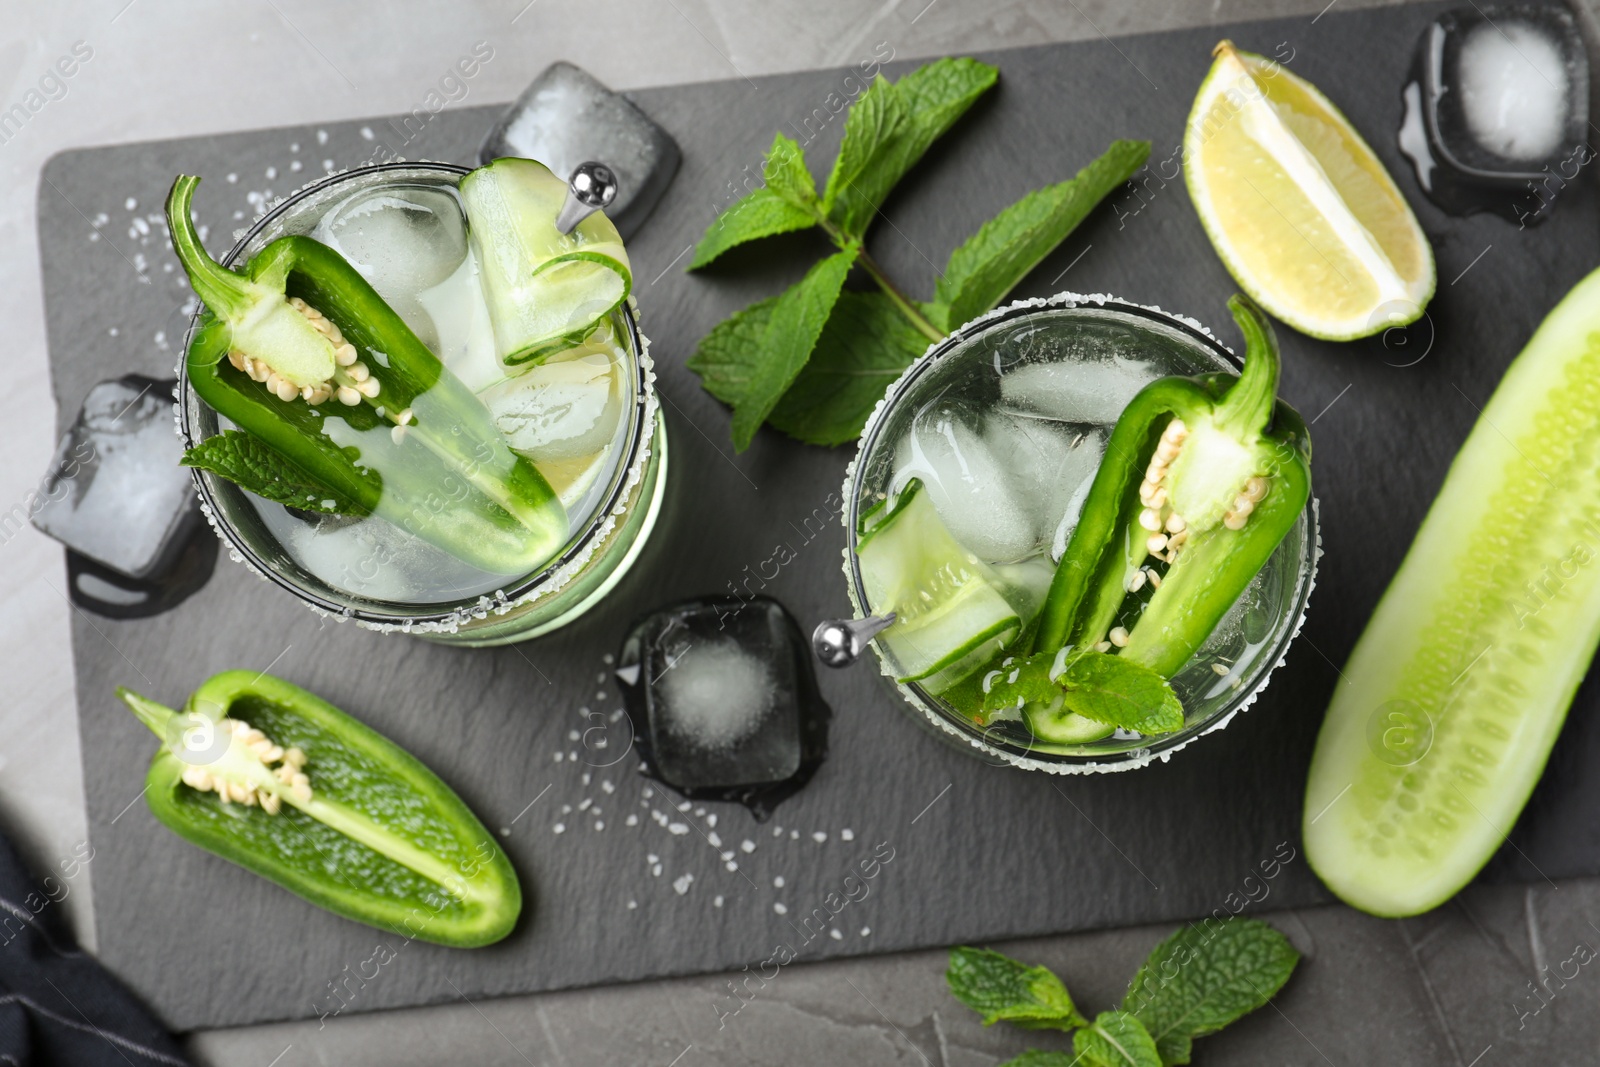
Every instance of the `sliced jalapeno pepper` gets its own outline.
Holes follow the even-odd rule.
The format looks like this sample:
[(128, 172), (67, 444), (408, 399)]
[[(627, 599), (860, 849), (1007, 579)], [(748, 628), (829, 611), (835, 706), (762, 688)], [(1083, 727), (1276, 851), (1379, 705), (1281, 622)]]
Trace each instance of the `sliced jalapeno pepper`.
[(471, 564), (498, 574), (525, 574), (553, 557), (569, 536), (566, 511), (538, 468), (508, 447), (483, 404), (420, 340), (356, 270), (331, 248), (305, 236), (279, 237), (251, 258), (243, 274), (224, 269), (205, 252), (189, 212), (198, 177), (179, 176), (168, 198), (167, 212), (174, 248), (207, 312), (186, 353), (188, 380), (202, 400), (314, 480), (332, 488), (358, 511), (373, 513)]
[[(1121, 649), (1120, 653), (1170, 678), (1196, 652), (1291, 529), (1310, 495), (1310, 439), (1304, 423), (1294, 410), (1276, 399), (1281, 359), (1266, 317), (1246, 297), (1236, 295), (1228, 305), (1246, 340), (1243, 373), (1161, 378), (1139, 392), (1120, 416), (1042, 610), (1033, 645), (1034, 653), (1066, 647)], [(1156, 587), (1137, 614), (1126, 610), (1125, 602), (1148, 584)], [(1113, 626), (1126, 617), (1132, 626)]]
[(491, 834), (447, 785), (407, 752), (316, 695), (275, 677), (250, 671), (225, 671), (202, 683), (180, 713), (121, 687), (117, 694), (163, 742), (148, 770), (146, 800), (155, 817), (181, 837), (342, 916), (405, 936), (458, 947), (495, 943), (511, 931), (523, 900), (517, 876)]

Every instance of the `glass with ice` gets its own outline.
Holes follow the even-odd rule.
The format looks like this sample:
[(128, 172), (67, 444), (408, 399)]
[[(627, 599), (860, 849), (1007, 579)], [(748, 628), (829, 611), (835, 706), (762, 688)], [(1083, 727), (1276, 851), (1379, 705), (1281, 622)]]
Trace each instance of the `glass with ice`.
[[(453, 554), (380, 506), (364, 516), (325, 514), (272, 502), (206, 470), (195, 475), (207, 515), (237, 557), (317, 610), (384, 631), (406, 631), (453, 643), (483, 645), (525, 639), (566, 624), (604, 596), (630, 566), (653, 526), (664, 486), (666, 454), (647, 349), (631, 301), (616, 308), (593, 331), (520, 364), (501, 358), (484, 293), (485, 249), (469, 228), (460, 186), (467, 169), (441, 164), (385, 164), (347, 172), (308, 187), (277, 206), (249, 231), (222, 262), (236, 268), (280, 236), (302, 234), (340, 254), (445, 367), (454, 400), (467, 396), (476, 418), (493, 426), (493, 456), (536, 468), (541, 490), (555, 496), (567, 527), (552, 551), (530, 568), (509, 569)], [(433, 491), (415, 481), (432, 476), (415, 430), (430, 414), (426, 389), (397, 420), (376, 395), (378, 430), (360, 430), (347, 409), (313, 394), (317, 423), (341, 448), (358, 450), (358, 469), (375, 471), (389, 491), (402, 486), (437, 513), (456, 506), (456, 488), (446, 479)], [(185, 372), (179, 426), (190, 446), (230, 429), (229, 422), (201, 400)], [(436, 437), (421, 439), (436, 454), (451, 431), (445, 407), (439, 405)], [(387, 368), (387, 354), (369, 343), (361, 357)], [(462, 481), (493, 486), (467, 463)], [(186, 349), (203, 322), (198, 313)]]
[[(899, 620), (873, 640), (882, 668), (918, 717), (963, 748), (1018, 767), (1062, 773), (1131, 769), (1165, 757), (1204, 733), (1224, 725), (1259, 694), (1304, 619), (1318, 551), (1314, 501), (1308, 501), (1277, 548), (1202, 644), (1168, 679), (1183, 708), (1182, 727), (1153, 736), (1122, 728), (1088, 731), (1081, 740), (1043, 739), (1016, 710), (984, 711), (968, 658), (951, 671), (946, 653), (968, 629), (973, 641), (1034, 627), (1104, 456), (1112, 429), (1137, 392), (1160, 377), (1238, 371), (1238, 361), (1203, 327), (1170, 314), (1108, 298), (1062, 295), (1012, 304), (957, 331), (908, 369), (867, 424), (846, 482), (846, 576), (853, 607), (861, 618), (899, 609)], [(1156, 564), (1134, 573), (1129, 595), (1149, 599), (1167, 567)], [(910, 522), (884, 525), (897, 512)]]

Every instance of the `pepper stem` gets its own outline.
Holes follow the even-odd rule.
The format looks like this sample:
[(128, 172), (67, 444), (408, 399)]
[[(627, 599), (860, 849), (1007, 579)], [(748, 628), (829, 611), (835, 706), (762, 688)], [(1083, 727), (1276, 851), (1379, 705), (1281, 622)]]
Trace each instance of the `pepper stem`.
[(1242, 442), (1247, 442), (1260, 436), (1268, 426), (1275, 408), (1281, 365), (1279, 350), (1271, 325), (1256, 304), (1243, 294), (1237, 294), (1228, 301), (1229, 309), (1244, 336), (1245, 352), (1242, 373), (1215, 407), (1213, 425)]
[(119, 686), (116, 690), (116, 694), (133, 712), (138, 719), (159, 738), (165, 743), (169, 738), (169, 727), (172, 720), (178, 713), (174, 710), (139, 694), (126, 687)]
[(197, 295), (217, 316), (235, 322), (261, 301), (262, 295), (260, 286), (218, 264), (203, 247), (191, 216), (192, 199), (200, 180), (198, 176), (180, 175), (175, 180), (166, 203), (166, 215), (174, 249)]

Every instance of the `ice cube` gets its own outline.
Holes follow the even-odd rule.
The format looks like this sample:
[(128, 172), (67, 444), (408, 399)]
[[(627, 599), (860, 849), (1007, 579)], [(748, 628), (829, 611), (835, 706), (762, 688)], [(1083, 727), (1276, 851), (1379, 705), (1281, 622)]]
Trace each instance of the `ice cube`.
[(1002, 462), (962, 413), (949, 406), (937, 405), (919, 414), (896, 449), (894, 487), (897, 493), (911, 478), (920, 478), (941, 521), (964, 548), (990, 563), (1012, 562), (1036, 553), (1041, 537), (1032, 511), (1018, 493)]
[(1124, 408), (1138, 391), (1162, 374), (1154, 365), (1114, 354), (1110, 358), (1051, 362), (1025, 362), (1006, 372), (1000, 379), (1001, 407), (1012, 412), (1077, 424), (1113, 425)]
[(680, 161), (679, 149), (671, 137), (626, 97), (614, 92), (585, 71), (569, 63), (557, 62), (546, 68), (511, 105), (486, 138), (478, 156), (483, 164), (505, 156), (529, 157), (543, 163), (565, 181), (581, 162), (602, 162), (614, 171), (620, 184), (615, 199), (605, 212), (626, 240), (642, 224), (674, 176)]
[(1105, 450), (1106, 434), (1097, 428), (1075, 430), (1051, 421), (992, 411), (985, 421), (984, 437), (1012, 484), (1013, 494), (1031, 514), (1040, 542), (1065, 526), (1075, 526), (1087, 485), (1094, 479)]
[(462, 264), (468, 249), (466, 222), (458, 200), (439, 189), (390, 187), (361, 191), (336, 205), (321, 218), (310, 236), (338, 251), (427, 343), (437, 343), (432, 323), (418, 296), (450, 278)]
[(1543, 161), (1557, 148), (1565, 131), (1569, 79), (1559, 43), (1542, 29), (1524, 21), (1511, 21), (1496, 25), (1482, 24), (1469, 31), (1462, 45), (1459, 70), (1461, 101), (1469, 132), (1484, 148), (1508, 160)]
[[(819, 697), (808, 649), (796, 623), (778, 602), (761, 596), (750, 600), (731, 597), (676, 604), (645, 616), (628, 634), (619, 657), (617, 674), (647, 768), (667, 784), (692, 797), (719, 796), (751, 802), (763, 789), (793, 792), (816, 769), (825, 747), (827, 710)], [(770, 805), (782, 797), (770, 792), (764, 798)]]
[(1587, 140), (1589, 104), (1587, 53), (1573, 16), (1560, 5), (1464, 8), (1446, 12), (1429, 25), (1418, 42), (1403, 99), (1406, 108), (1398, 137), (1400, 149), (1411, 161), (1422, 189), (1442, 209), (1459, 215), (1489, 210), (1523, 226), (1540, 221), (1559, 194), (1595, 156)]
[(198, 502), (189, 469), (180, 465), (184, 447), (173, 430), (172, 402), (176, 382), (131, 375), (98, 383), (89, 392), (72, 427), (61, 440), (31, 521), (38, 529), (78, 552), (136, 581), (158, 581), (175, 563), (186, 541), (199, 525)]
[(478, 392), (505, 378), (507, 372), (498, 357), (489, 312), (479, 283), (476, 257), (470, 251), (454, 272), (442, 282), (419, 293), (416, 298), (432, 324), (434, 350), (441, 360), (471, 390)]

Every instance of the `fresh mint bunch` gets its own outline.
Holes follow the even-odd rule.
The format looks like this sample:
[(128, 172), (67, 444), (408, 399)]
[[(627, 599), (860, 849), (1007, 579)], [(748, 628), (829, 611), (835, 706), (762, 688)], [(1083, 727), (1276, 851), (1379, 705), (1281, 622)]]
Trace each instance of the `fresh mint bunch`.
[(1001, 1067), (1171, 1067), (1190, 1063), (1193, 1039), (1213, 1033), (1268, 1002), (1287, 981), (1301, 956), (1281, 933), (1260, 920), (1231, 918), (1183, 928), (1159, 944), (1137, 971), (1119, 1009), (1102, 1012), (1091, 1022), (1079, 1013), (1061, 980), (1045, 967), (1032, 967), (991, 951), (965, 947), (952, 948), (947, 980), (954, 996), (982, 1015), (985, 1026), (1004, 1020), (1029, 1029), (1059, 1029), (1073, 1032), (1073, 1052), (1029, 1050)]
[[(840, 251), (819, 262), (790, 290), (741, 310), (709, 332), (688, 364), (709, 392), (734, 408), (732, 435), (736, 449), (746, 449), (764, 422), (808, 443), (832, 445), (854, 440), (889, 383), (929, 345), (963, 322), (994, 307), (1112, 191), (1129, 179), (1148, 157), (1149, 142), (1120, 140), (1072, 179), (1031, 192), (993, 218), (952, 254), (931, 302), (915, 302), (891, 281), (864, 247), (867, 230), (896, 184), (998, 78), (996, 68), (969, 58), (944, 58), (890, 82), (880, 75), (847, 113), (841, 149), (820, 195), (798, 142), (777, 133), (763, 168), (764, 185), (723, 211), (697, 246), (689, 270), (705, 267), (733, 247), (767, 236), (819, 227)], [(846, 291), (843, 281), (857, 265), (877, 284), (877, 292)]]

